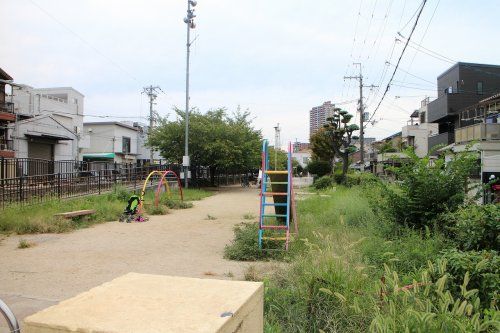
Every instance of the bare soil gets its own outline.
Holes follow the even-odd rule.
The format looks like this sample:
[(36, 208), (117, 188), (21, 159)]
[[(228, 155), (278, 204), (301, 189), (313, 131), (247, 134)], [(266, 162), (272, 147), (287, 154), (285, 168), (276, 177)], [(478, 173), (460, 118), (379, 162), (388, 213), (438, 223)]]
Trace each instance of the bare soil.
[[(0, 296), (12, 309), (20, 321), (26, 316), (124, 274), (131, 272), (219, 279), (243, 279), (243, 274), (249, 263), (230, 261), (223, 259), (223, 248), (233, 237), (233, 226), (244, 221), (243, 215), (248, 213), (258, 217), (258, 190), (254, 188), (244, 189), (235, 186), (220, 189), (216, 195), (194, 203), (194, 207), (186, 210), (171, 210), (167, 216), (151, 216), (149, 222), (139, 223), (128, 223), (111, 222), (65, 234), (48, 234), (12, 236), (0, 240)], [(18, 249), (19, 239), (24, 239), (36, 245), (25, 249)], [(0, 315), (0, 332), (8, 331)]]

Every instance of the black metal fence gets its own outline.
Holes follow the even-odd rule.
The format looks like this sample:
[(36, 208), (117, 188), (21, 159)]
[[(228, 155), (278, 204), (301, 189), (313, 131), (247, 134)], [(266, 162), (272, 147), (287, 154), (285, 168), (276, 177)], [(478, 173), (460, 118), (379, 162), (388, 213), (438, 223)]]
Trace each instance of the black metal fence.
[[(0, 209), (14, 203), (29, 204), (44, 202), (49, 200), (74, 197), (92, 194), (99, 194), (112, 190), (113, 186), (120, 185), (139, 190), (147, 176), (152, 171), (157, 170), (161, 171), (172, 170), (180, 176), (182, 167), (178, 164), (167, 164), (145, 165), (97, 162), (89, 163), (78, 161), (56, 161), (58, 162), (32, 159), (0, 159)], [(192, 167), (191, 172), (190, 186), (197, 187), (212, 185), (228, 185), (241, 183), (241, 173), (225, 172), (211, 175), (209, 168), (203, 167)], [(26, 175), (22, 173), (16, 177), (7, 177), (13, 174), (19, 174), (17, 169), (13, 172), (12, 168), (32, 171), (35, 175)]]

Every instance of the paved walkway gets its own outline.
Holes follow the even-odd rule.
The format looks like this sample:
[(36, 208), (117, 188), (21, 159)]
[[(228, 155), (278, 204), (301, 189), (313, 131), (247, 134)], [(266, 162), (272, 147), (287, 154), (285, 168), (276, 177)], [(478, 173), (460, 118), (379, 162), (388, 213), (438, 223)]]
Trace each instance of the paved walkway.
[[(171, 210), (169, 215), (161, 216), (153, 216), (149, 222), (128, 224), (115, 222), (107, 223), (65, 234), (50, 234), (19, 236), (10, 236), (0, 241), (0, 297), (12, 308), (19, 320), (39, 310), (129, 272), (225, 279), (241, 279), (247, 264), (222, 259), (224, 246), (233, 238), (232, 226), (243, 221), (243, 215), (248, 212), (258, 217), (258, 190), (253, 188), (229, 187), (220, 190), (216, 195), (194, 203), (194, 208), (183, 210)], [(36, 246), (26, 249), (16, 249), (20, 238), (35, 242)], [(0, 317), (0, 332), (4, 331), (6, 325)], [(214, 216), (215, 220), (207, 220), (207, 215)]]

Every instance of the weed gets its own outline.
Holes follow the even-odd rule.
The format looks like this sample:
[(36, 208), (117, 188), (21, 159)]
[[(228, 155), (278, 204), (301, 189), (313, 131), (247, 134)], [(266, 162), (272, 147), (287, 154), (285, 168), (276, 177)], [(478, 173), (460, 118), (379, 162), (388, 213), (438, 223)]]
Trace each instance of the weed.
[(225, 276), (229, 278), (233, 278), (234, 277), (234, 273), (230, 271), (229, 271), (223, 275), (225, 275)]
[(217, 217), (213, 216), (209, 214), (206, 215), (208, 216), (204, 219), (209, 220), (217, 220)]
[(247, 213), (243, 215), (243, 219), (248, 220), (253, 220), (257, 217), (253, 214), (251, 213)]
[(21, 249), (29, 248), (34, 246), (36, 244), (33, 242), (29, 241), (25, 239), (20, 239), (18, 244), (18, 248)]
[(166, 215), (168, 212), (168, 208), (162, 205), (158, 205), (157, 207), (153, 206), (147, 209), (148, 214), (153, 215)]
[(262, 281), (262, 278), (259, 273), (256, 266), (254, 265), (249, 265), (246, 269), (244, 273), (244, 280), (247, 281)]

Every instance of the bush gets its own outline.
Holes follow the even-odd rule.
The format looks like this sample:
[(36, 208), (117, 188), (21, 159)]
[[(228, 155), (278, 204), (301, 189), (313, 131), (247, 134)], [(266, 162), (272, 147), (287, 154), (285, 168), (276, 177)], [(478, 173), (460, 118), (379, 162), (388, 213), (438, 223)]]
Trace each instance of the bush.
[(314, 188), (319, 190), (324, 189), (325, 189), (332, 186), (333, 184), (333, 179), (329, 176), (323, 176), (320, 178), (316, 179), (313, 185)]
[(485, 307), (491, 304), (498, 306), (499, 301), (500, 279), (500, 257), (496, 251), (470, 251), (464, 252), (452, 249), (444, 252), (442, 258), (447, 260), (448, 272), (450, 276), (451, 289), (456, 296), (461, 292), (460, 287), (462, 278), (468, 271), (470, 278), (469, 287), (479, 290), (479, 296)]
[(332, 170), (332, 168), (329, 162), (325, 161), (312, 161), (307, 165), (307, 169), (309, 173), (318, 176), (316, 177), (321, 177), (325, 175), (330, 174)]
[(494, 204), (488, 205), (470, 205), (459, 208), (456, 212), (449, 213), (441, 215), (437, 220), (440, 226), (448, 231), (459, 249), (466, 250), (487, 250), (500, 249), (500, 207)]
[(247, 261), (252, 261), (272, 258), (277, 259), (284, 256), (284, 251), (263, 251), (259, 249), (258, 236), (259, 224), (254, 222), (250, 223), (244, 222), (234, 227), (234, 239), (231, 244), (225, 246), (224, 253), (224, 258), (232, 260)]
[(358, 185), (364, 186), (365, 185), (376, 185), (381, 183), (380, 179), (371, 173), (367, 172), (354, 172), (356, 173), (351, 173), (346, 175), (346, 185), (350, 187)]
[(402, 167), (392, 169), (395, 173), (399, 181), (397, 188), (389, 187), (383, 193), (388, 200), (386, 208), (397, 223), (413, 227), (422, 228), (426, 226), (432, 226), (432, 222), (439, 214), (449, 211), (454, 212), (464, 203), (469, 176), (476, 165), (476, 155), (468, 152), (460, 153), (445, 164), (444, 156), (432, 162), (429, 157), (419, 159), (412, 150), (408, 151), (409, 161), (405, 161)]

